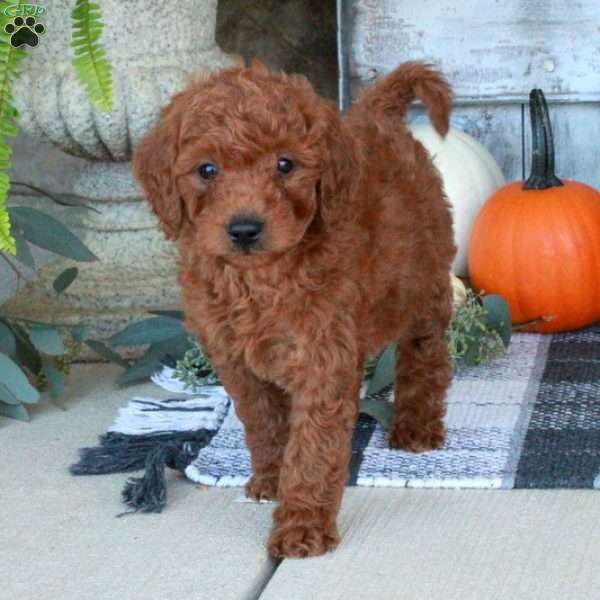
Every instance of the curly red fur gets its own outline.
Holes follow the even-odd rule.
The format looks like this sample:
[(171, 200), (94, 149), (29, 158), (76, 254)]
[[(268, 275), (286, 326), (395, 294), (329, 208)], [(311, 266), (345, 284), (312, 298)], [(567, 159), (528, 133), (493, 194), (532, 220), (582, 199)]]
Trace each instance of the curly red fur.
[[(343, 119), (334, 105), (318, 97), (304, 77), (271, 73), (259, 63), (194, 80), (170, 102), (158, 126), (137, 147), (133, 168), (167, 236), (178, 239), (181, 261), (179, 278), (188, 328), (198, 336), (231, 396), (245, 428), (254, 473), (245, 490), (250, 497), (278, 499), (268, 550), (275, 556), (313, 556), (334, 548), (339, 541), (336, 520), (347, 475), (364, 361), (390, 343), (399, 343), (395, 397), (396, 417), (389, 439), (392, 446), (416, 452), (438, 448), (444, 443), (444, 397), (452, 375), (444, 336), (451, 314), (449, 271), (454, 252), (451, 218), (439, 178), (424, 147), (413, 139), (402, 121), (409, 104), (416, 96), (424, 102), (439, 133), (446, 134), (452, 94), (444, 77), (428, 65), (408, 62), (364, 92)], [(264, 226), (258, 243), (250, 249), (235, 246), (227, 227), (239, 215), (259, 219)], [(218, 166), (218, 174), (208, 181), (199, 175), (198, 166), (208, 162)], [(293, 160), (294, 168), (288, 175), (277, 171), (278, 156)]]

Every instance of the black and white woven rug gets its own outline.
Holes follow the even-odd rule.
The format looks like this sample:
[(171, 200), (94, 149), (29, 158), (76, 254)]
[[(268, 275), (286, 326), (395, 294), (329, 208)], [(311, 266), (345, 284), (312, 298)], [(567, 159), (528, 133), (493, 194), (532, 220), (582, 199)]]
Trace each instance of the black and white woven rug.
[[(464, 369), (456, 374), (448, 396), (447, 443), (443, 449), (420, 454), (388, 449), (384, 429), (369, 416), (361, 416), (354, 432), (349, 485), (401, 487), (486, 488), (600, 488), (600, 324), (579, 332), (551, 335), (515, 334), (506, 355), (490, 365)], [(152, 472), (164, 464), (180, 469), (194, 482), (218, 486), (242, 486), (250, 476), (250, 461), (242, 426), (223, 388), (213, 386), (189, 391), (190, 396), (183, 400), (134, 399), (124, 408), (100, 447), (83, 449), (80, 462), (71, 469), (76, 474), (110, 472), (146, 467), (146, 477), (134, 481), (124, 498), (135, 508), (154, 510), (153, 505), (135, 499), (153, 489)], [(174, 392), (186, 391), (166, 367), (154, 377), (155, 384)], [(128, 446), (135, 449), (135, 460), (126, 460)], [(392, 391), (382, 394), (381, 401), (388, 401)], [(164, 505), (161, 488), (159, 505)]]

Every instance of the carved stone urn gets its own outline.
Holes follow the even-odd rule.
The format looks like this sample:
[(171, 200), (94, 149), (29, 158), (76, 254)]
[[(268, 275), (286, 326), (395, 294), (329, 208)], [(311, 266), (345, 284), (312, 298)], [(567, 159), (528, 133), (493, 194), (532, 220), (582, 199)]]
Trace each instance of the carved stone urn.
[(99, 211), (61, 210), (61, 218), (80, 235), (100, 261), (91, 263), (77, 263), (80, 273), (74, 284), (59, 296), (53, 291), (52, 282), (61, 271), (75, 263), (64, 259), (51, 262), (39, 271), (34, 281), (19, 292), (2, 309), (13, 316), (64, 324), (87, 324), (93, 337), (106, 337), (131, 320), (142, 317), (148, 310), (170, 308), (179, 303), (175, 278), (176, 266), (172, 244), (165, 241), (131, 174), (130, 162), (134, 146), (157, 120), (161, 109), (185, 84), (188, 74), (216, 70), (232, 64), (234, 60), (217, 48), (215, 40), (217, 0), (179, 0), (175, 3), (156, 0), (100, 0), (104, 30), (101, 41), (113, 69), (114, 107), (111, 113), (100, 112), (91, 105), (71, 65), (71, 13), (76, 0), (53, 0), (43, 18), (47, 30), (37, 48), (28, 51), (20, 78), (15, 82), (14, 97), (23, 130), (39, 139), (49, 141), (65, 152), (85, 159), (75, 182), (75, 193), (86, 198), (88, 204)]

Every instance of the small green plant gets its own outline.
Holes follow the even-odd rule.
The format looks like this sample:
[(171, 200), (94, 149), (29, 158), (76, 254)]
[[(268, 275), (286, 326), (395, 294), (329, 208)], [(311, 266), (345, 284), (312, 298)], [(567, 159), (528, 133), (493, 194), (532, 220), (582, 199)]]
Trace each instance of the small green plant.
[[(22, 0), (12, 1), (0, 0), (0, 256), (16, 274), (18, 283), (27, 279), (18, 264), (29, 269), (35, 268), (29, 244), (77, 261), (93, 261), (97, 259), (81, 240), (58, 221), (44, 212), (25, 206), (8, 207), (7, 202), (9, 191), (14, 195), (36, 195), (47, 198), (63, 206), (78, 206), (94, 210), (84, 205), (81, 198), (70, 194), (52, 194), (24, 183), (11, 182), (8, 173), (12, 151), (7, 139), (17, 134), (16, 118), (18, 114), (13, 103), (12, 86), (20, 74), (20, 64), (25, 55), (24, 49), (13, 47), (5, 27), (11, 18), (4, 12), (8, 6), (26, 4)], [(29, 416), (25, 405), (38, 402), (42, 391), (48, 389), (54, 399), (62, 394), (70, 357), (86, 337), (85, 327), (68, 327), (72, 342), (65, 345), (57, 327), (50, 324), (10, 318), (0, 313), (0, 415), (26, 420)], [(72, 40), (74, 69), (92, 104), (100, 111), (111, 111), (113, 106), (113, 84), (111, 67), (99, 42), (103, 29), (99, 5), (88, 0), (78, 0), (72, 12)], [(78, 276), (78, 268), (74, 266), (63, 271), (55, 280), (53, 286), (57, 294), (63, 293)]]
[(3, 11), (11, 3), (2, 1), (0, 5), (0, 250), (13, 254), (17, 251), (15, 241), (11, 233), (11, 226), (6, 204), (10, 183), (10, 179), (7, 172), (10, 168), (10, 159), (12, 150), (8, 143), (8, 138), (16, 135), (17, 131), (16, 120), (17, 112), (13, 105), (12, 90), (12, 84), (19, 74), (20, 70), (20, 63), (26, 54), (22, 48), (14, 48), (10, 42), (10, 35), (4, 31), (9, 18)]
[[(0, 415), (25, 420), (29, 419), (26, 405), (39, 402), (41, 391), (49, 390), (52, 398), (58, 398), (63, 392), (70, 357), (76, 354), (78, 346), (86, 338), (85, 328), (80, 326), (59, 328), (52, 324), (24, 319), (16, 319), (2, 314), (0, 309)], [(90, 262), (98, 259), (81, 240), (60, 222), (43, 211), (27, 206), (16, 206), (7, 208), (13, 227), (12, 233), (15, 245), (15, 256), (0, 251), (0, 257), (15, 273), (18, 285), (27, 280), (34, 267), (31, 245), (79, 262)], [(61, 205), (88, 209), (78, 197), (66, 194), (52, 194), (15, 181), (15, 195), (25, 195), (36, 198), (49, 198)], [(71, 266), (60, 273), (53, 282), (53, 289), (57, 295), (63, 293), (75, 280), (78, 274), (78, 267)], [(59, 329), (69, 331), (72, 341), (65, 343)]]
[[(183, 326), (183, 313), (179, 311), (150, 311), (153, 316), (131, 324), (115, 334), (106, 343), (96, 340), (85, 340), (86, 344), (106, 360), (116, 363), (125, 369), (117, 380), (118, 385), (127, 385), (145, 380), (160, 368), (165, 360), (175, 364), (177, 360), (183, 359), (186, 352), (190, 347), (189, 337)], [(144, 354), (136, 360), (129, 360), (114, 350), (121, 347), (131, 348), (145, 346)]]
[(106, 53), (99, 43), (103, 30), (102, 16), (100, 6), (87, 0), (78, 0), (72, 12), (72, 24), (73, 30), (71, 46), (73, 47), (75, 56), (73, 62), (74, 67), (80, 81), (86, 90), (89, 99), (100, 111), (109, 112), (113, 109), (113, 83), (111, 66), (106, 57)]
[[(13, 104), (12, 89), (13, 84), (20, 74), (20, 63), (26, 54), (25, 49), (13, 47), (10, 42), (10, 34), (4, 28), (11, 18), (5, 13), (5, 9), (11, 5), (27, 3), (20, 0), (16, 1), (0, 0), (0, 251), (14, 255), (17, 251), (15, 239), (12, 233), (10, 215), (6, 203), (11, 184), (8, 173), (12, 151), (8, 143), (8, 138), (17, 134), (16, 118), (18, 114)], [(73, 64), (75, 71), (91, 102), (100, 111), (111, 111), (113, 106), (113, 88), (112, 71), (104, 50), (99, 43), (103, 30), (100, 6), (88, 0), (78, 0), (72, 12), (72, 45), (74, 52)]]
[(499, 295), (479, 296), (469, 289), (464, 303), (454, 314), (447, 336), (449, 352), (452, 361), (456, 368), (488, 363), (504, 354), (511, 338), (511, 319), (507, 303)]
[[(137, 363), (127, 363), (106, 346), (97, 342), (92, 342), (109, 361), (117, 359), (128, 369), (120, 378), (120, 383), (128, 383), (146, 378), (160, 366), (162, 358), (167, 355), (176, 364), (175, 376), (191, 388), (218, 382), (218, 377), (199, 343), (187, 337), (181, 322), (183, 318), (182, 313), (175, 311), (157, 311), (157, 316), (131, 325), (111, 338), (109, 343), (113, 346), (149, 345), (146, 353)], [(455, 311), (447, 333), (447, 338), (450, 357), (456, 369), (466, 366), (484, 364), (502, 355), (508, 346), (511, 335), (511, 320), (507, 303), (500, 297), (495, 295), (483, 296), (476, 295), (472, 290), (467, 290), (464, 301)], [(395, 366), (395, 346), (389, 346), (379, 356), (369, 359), (365, 364), (365, 378), (368, 382), (367, 394), (371, 395), (379, 393), (393, 383)], [(174, 354), (174, 349), (181, 355), (178, 359)]]
[(203, 349), (193, 338), (189, 338), (190, 347), (185, 353), (182, 359), (178, 360), (176, 364), (175, 376), (190, 388), (194, 388), (203, 385), (214, 385), (220, 383), (219, 379)]

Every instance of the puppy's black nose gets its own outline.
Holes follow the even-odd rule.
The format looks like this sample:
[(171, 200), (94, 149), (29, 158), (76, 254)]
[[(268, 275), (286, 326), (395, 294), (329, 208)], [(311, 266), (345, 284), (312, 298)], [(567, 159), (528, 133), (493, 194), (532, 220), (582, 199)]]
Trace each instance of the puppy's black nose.
[(254, 244), (259, 240), (263, 227), (263, 223), (258, 220), (250, 218), (236, 218), (231, 221), (227, 227), (228, 234), (233, 242), (240, 247), (248, 247)]

